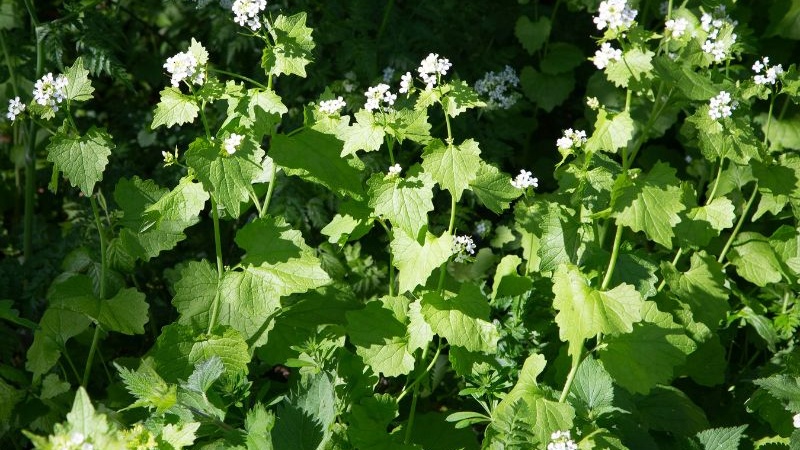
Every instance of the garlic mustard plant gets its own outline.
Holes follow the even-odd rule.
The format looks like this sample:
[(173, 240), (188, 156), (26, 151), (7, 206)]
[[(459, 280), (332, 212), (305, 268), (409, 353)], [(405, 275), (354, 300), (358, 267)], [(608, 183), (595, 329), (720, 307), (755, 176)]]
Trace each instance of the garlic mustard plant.
[(231, 133), (223, 142), (223, 147), (228, 155), (233, 155), (237, 151), (243, 140), (245, 136), (235, 133)]
[(394, 105), (397, 95), (392, 93), (389, 85), (382, 83), (369, 88), (364, 94), (367, 99), (364, 108), (368, 111), (372, 111), (384, 108), (389, 108)]
[(163, 66), (166, 71), (171, 75), (171, 83), (173, 87), (178, 87), (181, 82), (199, 84), (203, 84), (204, 78), (204, 74), (199, 66), (196, 58), (190, 51), (181, 52), (167, 59)]
[(235, 0), (231, 7), (234, 14), (234, 21), (238, 24), (244, 27), (247, 27), (255, 32), (261, 29), (262, 25), (260, 16), (267, 6), (267, 0)]
[(503, 71), (495, 72), (487, 72), (484, 77), (477, 81), (474, 86), (476, 92), (480, 95), (487, 99), (487, 109), (508, 109), (514, 105), (522, 96), (514, 90), (519, 84), (519, 79), (516, 73), (512, 67), (506, 66)]
[(737, 34), (733, 33), (733, 29), (738, 25), (737, 21), (733, 20), (728, 16), (724, 5), (719, 5), (712, 13), (705, 12), (701, 17), (701, 29), (707, 33), (706, 38), (702, 45), (703, 51), (711, 56), (716, 63), (720, 63), (729, 58), (733, 47), (737, 39)]
[(395, 177), (399, 176), (402, 171), (402, 168), (400, 164), (397, 163), (389, 167), (387, 176), (390, 177)]
[(783, 74), (784, 70), (781, 64), (769, 66), (769, 58), (764, 56), (761, 60), (757, 60), (752, 66), (752, 70), (757, 74), (754, 77), (754, 82), (759, 85), (775, 85), (778, 80), (778, 77)]
[(711, 118), (715, 120), (731, 117), (732, 111), (736, 109), (737, 103), (733, 101), (729, 92), (725, 91), (721, 91), (718, 95), (709, 100), (709, 111), (708, 113)]
[(611, 43), (606, 42), (602, 44), (600, 49), (596, 51), (593, 60), (594, 65), (599, 69), (604, 69), (610, 62), (615, 61), (619, 61), (622, 57), (622, 52), (620, 49), (616, 49), (612, 47)]
[(336, 99), (326, 100), (320, 102), (319, 107), (320, 111), (326, 114), (331, 115), (335, 115), (339, 114), (342, 109), (347, 106), (342, 96), (338, 96)]
[(577, 450), (578, 446), (573, 439), (572, 441), (570, 430), (564, 431), (557, 431), (552, 433), (550, 437), (550, 441), (547, 446), (547, 450)]
[(512, 186), (518, 189), (526, 189), (530, 187), (538, 188), (538, 178), (532, 177), (532, 172), (523, 169), (511, 182)]
[(66, 88), (69, 80), (62, 73), (54, 77), (52, 73), (48, 73), (34, 83), (33, 100), (40, 105), (51, 108), (54, 112), (59, 110), (59, 104), (63, 102), (66, 97)]
[(614, 31), (620, 31), (629, 28), (633, 23), (638, 13), (638, 11), (629, 7), (626, 0), (604, 0), (599, 4), (597, 15), (592, 19), (599, 31), (607, 28)]
[(25, 104), (21, 102), (20, 97), (16, 97), (9, 100), (8, 110), (6, 116), (8, 120), (12, 121), (12, 122), (16, 120), (16, 117), (24, 112), (26, 108)]
[(665, 22), (665, 35), (670, 39), (680, 39), (686, 33), (689, 26), (689, 21), (685, 18), (682, 17), (677, 19), (671, 19)]
[(455, 236), (452, 252), (455, 256), (455, 262), (464, 262), (468, 260), (470, 256), (474, 255), (476, 246), (471, 236), (464, 235)]
[(447, 75), (448, 70), (453, 66), (447, 58), (440, 58), (438, 54), (430, 53), (427, 57), (422, 60), (417, 70), (417, 72), (425, 85), (426, 85), (426, 90), (430, 90), (439, 83), (441, 76)]
[(580, 148), (585, 144), (587, 140), (587, 136), (585, 130), (573, 130), (572, 128), (564, 130), (562, 137), (557, 140), (556, 144), (559, 150), (568, 150), (574, 148)]

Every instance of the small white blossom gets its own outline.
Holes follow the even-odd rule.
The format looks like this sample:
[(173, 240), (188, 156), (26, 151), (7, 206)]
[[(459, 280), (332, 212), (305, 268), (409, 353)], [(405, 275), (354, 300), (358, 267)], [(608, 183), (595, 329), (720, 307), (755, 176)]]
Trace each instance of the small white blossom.
[(665, 22), (665, 28), (666, 34), (668, 38), (676, 39), (680, 39), (685, 33), (689, 25), (688, 19), (683, 18), (676, 19), (671, 19)]
[(597, 16), (592, 19), (596, 25), (598, 30), (602, 30), (606, 28), (613, 30), (619, 30), (626, 29), (631, 26), (638, 12), (629, 7), (626, 0), (606, 0), (600, 3)]
[(413, 85), (413, 80), (412, 76), (410, 72), (407, 72), (401, 76), (400, 86), (399, 93), (404, 94), (409, 93)]
[(737, 38), (736, 33), (730, 33), (729, 37), (723, 37), (720, 32), (726, 27), (735, 27), (739, 23), (727, 15), (725, 5), (720, 5), (711, 13), (703, 13), (701, 17), (701, 27), (707, 34), (706, 39), (702, 45), (703, 51), (712, 56), (715, 62), (719, 63), (728, 58), (731, 49)]
[(338, 98), (329, 100), (321, 101), (319, 105), (320, 111), (326, 114), (331, 115), (338, 114), (340, 110), (346, 106), (346, 102), (344, 101), (342, 96), (338, 96)]
[(557, 147), (561, 150), (567, 150), (573, 148), (578, 148), (582, 146), (587, 140), (587, 136), (585, 131), (581, 130), (574, 130), (570, 128), (564, 131), (562, 137), (558, 139), (556, 143)]
[(52, 73), (48, 73), (35, 82), (33, 95), (34, 99), (39, 105), (51, 107), (53, 111), (58, 111), (58, 106), (66, 97), (66, 89), (68, 81), (65, 75), (61, 74), (54, 78)]
[(382, 78), (383, 82), (388, 84), (389, 83), (393, 80), (395, 72), (396, 72), (395, 68), (394, 68), (390, 66), (385, 68), (384, 68), (382, 72)]
[(519, 85), (519, 79), (513, 68), (506, 65), (503, 71), (486, 73), (482, 79), (477, 81), (474, 87), (477, 93), (488, 98), (487, 105), (488, 109), (509, 109), (522, 96), (517, 92), (512, 89)]
[(588, 97), (586, 101), (587, 106), (591, 109), (595, 110), (599, 109), (600, 105), (600, 103), (597, 97)]
[(235, 16), (234, 21), (240, 25), (248, 27), (253, 31), (257, 31), (261, 28), (260, 13), (265, 10), (267, 4), (266, 0), (235, 0), (233, 3), (231, 8)]
[(381, 83), (369, 88), (365, 94), (367, 100), (364, 108), (368, 111), (372, 111), (381, 107), (381, 103), (385, 103), (389, 107), (393, 105), (398, 95), (392, 93), (389, 91), (390, 87), (386, 84)]
[(225, 139), (223, 143), (223, 147), (228, 154), (231, 155), (235, 153), (238, 149), (241, 144), (244, 137), (243, 135), (235, 134), (237, 133), (232, 133)]
[(619, 49), (615, 49), (607, 42), (602, 44), (601, 48), (597, 50), (593, 58), (593, 62), (598, 69), (603, 69), (611, 62), (620, 60), (622, 57), (622, 51)]
[(7, 117), (10, 121), (14, 121), (18, 115), (25, 111), (26, 105), (21, 102), (20, 97), (15, 97), (14, 99), (10, 99), (8, 108)]
[[(763, 57), (760, 61), (758, 60), (753, 64), (752, 69), (757, 75), (754, 76), (754, 83), (761, 85), (774, 85), (777, 81), (777, 77), (785, 72), (780, 64), (770, 67), (768, 57)], [(763, 70), (763, 76), (761, 73)]]
[(793, 419), (793, 424), (794, 428), (800, 428), (800, 414), (795, 414), (792, 419)]
[(390, 166), (388, 170), (388, 175), (386, 176), (392, 177), (399, 176), (402, 171), (402, 167), (398, 164), (393, 164), (395, 165)]
[(491, 222), (488, 220), (482, 220), (476, 223), (474, 233), (480, 237), (483, 238), (488, 235), (491, 230)]
[(726, 118), (731, 116), (734, 109), (736, 109), (737, 103), (732, 101), (731, 94), (725, 91), (721, 91), (718, 95), (710, 99), (709, 106), (710, 106), (709, 115), (712, 119), (717, 120), (721, 118)]
[(467, 260), (469, 256), (474, 255), (476, 247), (473, 240), (470, 236), (464, 235), (456, 236), (454, 240), (452, 251), (456, 256), (455, 261), (458, 262), (463, 262)]
[(452, 66), (448, 59), (444, 58), (439, 58), (439, 55), (431, 52), (426, 58), (422, 60), (417, 70), (421, 78), (426, 85), (426, 90), (432, 89), (438, 82), (440, 76), (446, 75), (448, 71)]
[(205, 79), (204, 74), (199, 70), (198, 63), (194, 55), (190, 51), (181, 52), (167, 59), (163, 66), (167, 72), (171, 74), (171, 83), (173, 87), (178, 87), (181, 81), (192, 82), (201, 85)]
[(557, 431), (551, 434), (551, 442), (547, 446), (547, 450), (577, 450), (578, 447), (576, 443), (572, 440), (571, 436), (570, 431)]
[(515, 179), (511, 181), (512, 186), (518, 189), (526, 189), (531, 186), (537, 189), (538, 185), (538, 178), (532, 177), (532, 172), (522, 169)]

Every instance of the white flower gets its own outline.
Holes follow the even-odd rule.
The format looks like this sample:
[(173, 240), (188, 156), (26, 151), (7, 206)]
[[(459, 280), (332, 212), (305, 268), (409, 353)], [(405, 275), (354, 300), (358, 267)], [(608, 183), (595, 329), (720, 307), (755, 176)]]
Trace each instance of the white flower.
[(619, 49), (615, 49), (607, 42), (602, 44), (601, 48), (597, 50), (593, 59), (593, 62), (598, 69), (603, 69), (611, 62), (620, 60), (622, 57), (622, 51)]
[(736, 33), (720, 33), (724, 28), (728, 27), (732, 28), (739, 24), (727, 15), (725, 5), (720, 5), (711, 13), (703, 13), (701, 17), (701, 27), (707, 34), (706, 39), (702, 45), (703, 51), (712, 56), (715, 62), (719, 63), (728, 58), (731, 49), (737, 38)]
[(709, 106), (710, 106), (709, 115), (712, 119), (717, 120), (721, 118), (726, 118), (731, 116), (733, 110), (737, 108), (737, 103), (732, 101), (731, 94), (725, 91), (721, 91), (718, 95), (710, 99)]
[(72, 445), (76, 446), (81, 444), (85, 442), (85, 435), (79, 432), (72, 432), (69, 437), (69, 441)]
[(402, 170), (402, 167), (398, 164), (394, 164), (394, 165), (389, 167), (387, 176), (392, 177), (399, 176)]
[(198, 69), (198, 63), (195, 57), (190, 51), (185, 52), (181, 52), (169, 58), (163, 66), (167, 72), (171, 74), (171, 83), (173, 87), (178, 87), (181, 81), (192, 82), (196, 84), (202, 84), (204, 81), (204, 75)]
[(257, 31), (261, 28), (260, 13), (265, 10), (267, 4), (266, 0), (235, 0), (233, 3), (231, 8), (235, 16), (234, 21), (240, 25), (249, 27), (253, 31)]
[(338, 96), (338, 98), (330, 100), (321, 101), (319, 105), (320, 111), (326, 114), (331, 115), (338, 114), (340, 110), (346, 106), (346, 102), (344, 101), (342, 96)]
[(482, 220), (476, 223), (474, 233), (482, 238), (489, 234), (491, 230), (491, 222), (488, 220)]
[(682, 18), (668, 20), (665, 24), (665, 28), (666, 34), (668, 38), (677, 39), (681, 38), (685, 33), (688, 27), (689, 23), (687, 19)]
[(15, 117), (25, 111), (26, 105), (21, 102), (19, 97), (15, 97), (14, 99), (10, 99), (8, 108), (7, 117), (12, 122), (17, 118)]
[(531, 186), (535, 188), (538, 187), (538, 178), (532, 177), (532, 173), (523, 169), (520, 173), (515, 179), (511, 181), (512, 186), (518, 189), (526, 189)]
[(562, 137), (558, 139), (556, 143), (557, 147), (561, 150), (567, 150), (571, 148), (578, 148), (582, 146), (587, 140), (587, 136), (585, 131), (581, 130), (574, 130), (570, 128), (564, 131)]
[(235, 153), (242, 142), (244, 136), (235, 133), (231, 133), (223, 142), (223, 147), (228, 154), (231, 155)]
[(473, 240), (470, 236), (464, 235), (456, 236), (454, 240), (452, 251), (456, 256), (455, 261), (458, 262), (465, 262), (470, 255), (474, 255), (476, 247)]
[(426, 84), (426, 90), (432, 89), (438, 82), (439, 77), (445, 75), (452, 66), (448, 59), (444, 58), (439, 58), (439, 55), (431, 52), (426, 58), (422, 60), (417, 70), (424, 83)]
[(367, 100), (364, 107), (367, 111), (372, 111), (381, 107), (381, 103), (384, 103), (388, 106), (392, 106), (398, 96), (389, 91), (390, 88), (387, 84), (381, 83), (377, 85), (369, 88), (365, 94)]
[(499, 72), (487, 72), (482, 79), (476, 82), (474, 88), (479, 95), (488, 97), (487, 106), (490, 110), (499, 108), (508, 109), (522, 96), (517, 92), (512, 90), (519, 85), (519, 79), (513, 68), (509, 66), (505, 66), (504, 70)]
[[(752, 69), (757, 75), (754, 76), (754, 83), (761, 85), (768, 85), (766, 84), (774, 85), (777, 81), (777, 77), (784, 72), (781, 64), (769, 67), (769, 57), (763, 57), (759, 62), (758, 60), (753, 64)], [(765, 71), (763, 75), (761, 74), (762, 70)]]
[(53, 111), (58, 111), (58, 106), (66, 97), (66, 89), (68, 81), (65, 75), (61, 74), (54, 78), (52, 73), (48, 73), (35, 82), (33, 95), (34, 99), (39, 105), (51, 107)]
[(547, 446), (547, 450), (577, 450), (578, 447), (576, 443), (572, 440), (571, 436), (570, 431), (557, 431), (551, 434), (551, 442)]
[(595, 110), (599, 109), (600, 105), (600, 103), (597, 97), (588, 97), (586, 100), (586, 104), (590, 109)]
[(638, 12), (629, 7), (626, 0), (604, 0), (598, 7), (598, 15), (592, 19), (596, 25), (598, 30), (602, 30), (606, 28), (613, 30), (618, 30), (625, 29), (631, 26)]
[(401, 79), (399, 93), (404, 94), (408, 93), (413, 86), (413, 80), (412, 76), (410, 72), (406, 72), (405, 74), (401, 76)]
[(795, 414), (792, 419), (793, 419), (793, 424), (794, 428), (800, 428), (800, 414)]

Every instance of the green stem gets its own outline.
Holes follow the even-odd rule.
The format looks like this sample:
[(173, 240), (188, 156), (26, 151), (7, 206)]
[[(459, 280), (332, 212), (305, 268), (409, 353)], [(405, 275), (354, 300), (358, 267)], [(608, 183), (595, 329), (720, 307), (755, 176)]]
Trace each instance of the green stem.
[(748, 213), (750, 208), (751, 207), (758, 192), (758, 183), (756, 182), (752, 193), (744, 207), (741, 215), (732, 233), (719, 256), (717, 261), (721, 264), (724, 260), (733, 242), (741, 228)]
[(724, 157), (720, 159), (720, 160), (715, 181), (711, 192), (706, 200), (706, 204), (709, 204), (715, 197), (718, 186), (720, 181), (724, 163)]
[(91, 368), (93, 364), (93, 360), (96, 352), (100, 334), (101, 329), (99, 324), (95, 324), (94, 332), (86, 364), (82, 381), (81, 386), (85, 388), (87, 387), (91, 372)]
[(621, 240), (623, 228), (620, 224), (616, 224), (616, 231), (614, 240), (612, 250), (610, 261), (600, 288), (602, 290), (607, 289), (610, 283), (618, 259), (620, 246), (621, 246)]
[[(683, 247), (679, 248), (674, 257), (671, 263), (671, 264), (674, 268), (677, 265), (678, 261), (682, 255), (683, 251)], [(664, 287), (666, 284), (666, 280), (662, 279), (658, 287), (657, 288), (657, 292), (661, 292)]]
[(414, 388), (420, 383), (427, 373), (429, 373), (436, 361), (440, 353), (442, 347), (440, 339), (437, 346), (437, 349), (432, 359), (428, 365), (423, 372), (418, 375), (411, 384), (406, 387), (397, 398), (396, 401), (398, 403)]
[(446, 127), (447, 135), (447, 144), (452, 146), (453, 140), (451, 126), (450, 122), (449, 117), (446, 111), (444, 111), (444, 115)]
[(580, 363), (581, 359), (581, 352), (577, 351), (572, 357), (572, 362), (570, 370), (566, 379), (565, 384), (559, 399), (559, 403), (563, 403), (565, 402), (572, 384), (576, 375), (578, 367)]
[(268, 210), (273, 194), (276, 181), (277, 171), (277, 166), (273, 160), (271, 171), (271, 176), (263, 207), (261, 211), (261, 217), (265, 216)]
[(205, 109), (205, 101), (203, 100), (198, 103), (199, 108), (199, 112), (204, 129), (206, 135), (206, 139), (210, 142), (212, 138), (210, 128), (208, 124), (204, 109)]
[[(224, 272), (222, 256), (221, 238), (219, 216), (217, 204), (213, 195), (211, 197), (212, 216), (214, 229), (215, 245), (217, 272), (218, 284), (221, 280)], [(218, 289), (211, 307), (208, 329), (209, 335), (216, 325), (219, 309), (220, 297), (219, 291)]]
[(386, 138), (386, 142), (389, 152), (390, 160), (390, 164), (393, 165), (395, 164), (395, 159), (393, 151), (394, 143), (394, 139), (390, 137), (387, 134)]
[[(451, 195), (451, 213), (447, 233), (452, 236), (454, 230), (457, 204), (455, 197)], [(437, 289), (441, 294), (444, 285), (446, 273), (447, 261), (440, 266), (440, 276)]]
[[(64, 357), (71, 369), (75, 378), (76, 382), (81, 382), (82, 379), (78, 370), (72, 359), (67, 351), (66, 346), (61, 347), (61, 353)], [(66, 380), (66, 375), (65, 378)]]
[[(99, 302), (105, 301), (106, 297), (107, 255), (106, 257), (107, 250), (106, 237), (103, 228), (95, 195), (90, 195), (90, 201), (96, 226), (98, 233), (100, 242), (101, 266), (100, 271), (99, 294)], [(97, 349), (101, 328), (99, 324), (95, 322), (94, 334), (87, 358), (86, 366), (84, 372), (81, 385), (85, 388), (88, 384), (89, 379), (94, 358)]]
[(214, 68), (213, 69), (209, 69), (209, 71), (226, 75), (231, 77), (240, 79), (248, 82), (260, 88), (265, 89), (271, 89), (263, 84), (251, 78), (232, 72), (220, 69)]
[[(439, 341), (435, 354), (431, 361), (425, 369), (414, 381), (409, 387), (413, 389), (412, 400), (409, 412), (409, 416), (405, 431), (404, 442), (407, 445), (410, 441), (414, 423), (416, 410), (419, 394), (419, 388), (422, 378), (427, 375), (437, 360), (441, 347), (441, 341)], [(425, 346), (421, 358), (424, 361), (428, 352), (429, 346)], [(403, 391), (397, 399), (397, 403), (406, 394), (406, 390)]]
[(766, 147), (769, 140), (769, 133), (771, 124), (774, 105), (776, 97), (775, 95), (771, 95), (770, 104), (769, 106), (767, 122), (765, 128), (765, 134), (764, 138), (763, 143)]

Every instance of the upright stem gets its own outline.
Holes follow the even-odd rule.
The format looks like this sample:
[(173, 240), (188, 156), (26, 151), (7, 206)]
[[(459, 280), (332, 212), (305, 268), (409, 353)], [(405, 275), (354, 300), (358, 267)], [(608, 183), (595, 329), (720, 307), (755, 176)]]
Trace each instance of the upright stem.
[[(571, 367), (566, 380), (565, 385), (563, 389), (559, 399), (559, 403), (564, 403), (566, 399), (577, 372), (577, 370), (581, 360), (581, 352), (577, 351), (575, 355), (572, 356), (572, 362)], [(583, 345), (581, 343), (581, 348)]]
[[(95, 196), (91, 194), (90, 199), (96, 227), (98, 232), (100, 243), (101, 264), (99, 290), (99, 302), (105, 301), (106, 297), (107, 248), (105, 232), (104, 234), (99, 211)], [(100, 325), (95, 323), (94, 333), (89, 351), (81, 385), (85, 388), (88, 384), (94, 357), (96, 353), (101, 331)]]
[[(211, 195), (211, 203), (215, 242), (215, 247), (218, 284), (221, 280), (224, 272), (222, 256), (221, 236), (220, 229), (219, 214), (217, 204), (213, 195)], [(211, 307), (208, 329), (209, 335), (216, 325), (219, 309), (220, 295), (218, 289)]]
[(607, 289), (610, 283), (618, 259), (623, 227), (619, 224), (616, 224), (616, 231), (612, 249), (612, 252), (608, 267), (601, 285), (600, 289), (603, 290)]
[[(451, 210), (450, 221), (448, 227), (447, 233), (452, 236), (454, 229), (456, 213), (457, 203), (455, 197), (451, 195)], [(447, 263), (447, 261), (440, 266), (440, 276), (437, 288), (437, 290), (441, 292), (443, 288), (445, 279)]]
[(714, 198), (720, 181), (725, 159), (723, 156), (720, 160), (715, 181), (711, 192), (708, 197), (706, 201), (707, 206)]
[(266, 216), (271, 200), (274, 190), (276, 180), (277, 172), (277, 166), (273, 160), (271, 171), (271, 176), (263, 207), (262, 208), (260, 217)]
[(763, 143), (766, 146), (769, 140), (769, 133), (772, 119), (773, 111), (776, 95), (771, 95), (767, 121), (765, 129), (765, 134), (764, 138)]
[(752, 193), (744, 207), (741, 215), (736, 225), (724, 247), (717, 260), (720, 264), (724, 261), (725, 257), (742, 226), (752, 204), (758, 192), (758, 183), (756, 182)]

